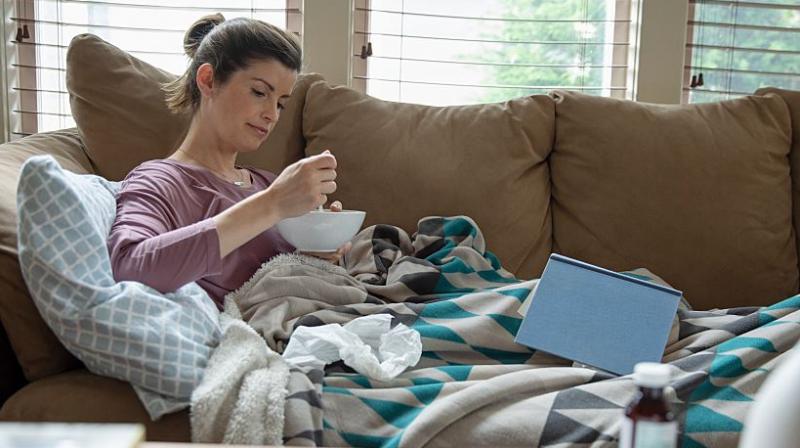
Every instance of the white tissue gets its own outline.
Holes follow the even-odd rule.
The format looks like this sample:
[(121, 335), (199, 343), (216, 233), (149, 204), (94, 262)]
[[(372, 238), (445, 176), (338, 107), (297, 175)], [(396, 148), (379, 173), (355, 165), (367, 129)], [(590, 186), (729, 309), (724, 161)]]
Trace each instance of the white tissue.
[(299, 327), (293, 333), (283, 354), (284, 360), (292, 366), (305, 370), (314, 368), (321, 369), (326, 365), (341, 359), (344, 363), (358, 372), (372, 379), (383, 381), (391, 380), (404, 371), (407, 367), (416, 365), (421, 357), (422, 346), (419, 332), (410, 328), (403, 324), (397, 324), (394, 328), (390, 328), (392, 316), (388, 314), (377, 314), (358, 318), (344, 325), (332, 324), (314, 327)]

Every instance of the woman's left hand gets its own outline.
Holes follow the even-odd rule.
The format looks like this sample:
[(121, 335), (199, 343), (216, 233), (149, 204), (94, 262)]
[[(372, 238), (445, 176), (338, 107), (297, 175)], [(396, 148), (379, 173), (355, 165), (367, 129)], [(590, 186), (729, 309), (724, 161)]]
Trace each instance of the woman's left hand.
[[(352, 246), (351, 242), (346, 242), (345, 244), (338, 248), (336, 252), (298, 252), (302, 254), (316, 257), (330, 262), (334, 264), (338, 264), (342, 257), (350, 250)], [(330, 210), (334, 212), (338, 212), (342, 211), (342, 205), (340, 201), (335, 201), (330, 205)]]

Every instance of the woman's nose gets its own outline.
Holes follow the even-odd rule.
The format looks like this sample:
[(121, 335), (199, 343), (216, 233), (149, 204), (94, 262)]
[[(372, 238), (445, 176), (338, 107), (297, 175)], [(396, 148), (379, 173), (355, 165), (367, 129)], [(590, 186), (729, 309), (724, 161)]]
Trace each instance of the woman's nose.
[(266, 119), (273, 122), (277, 120), (279, 116), (279, 109), (277, 104), (271, 104), (266, 107), (262, 113), (262, 116)]

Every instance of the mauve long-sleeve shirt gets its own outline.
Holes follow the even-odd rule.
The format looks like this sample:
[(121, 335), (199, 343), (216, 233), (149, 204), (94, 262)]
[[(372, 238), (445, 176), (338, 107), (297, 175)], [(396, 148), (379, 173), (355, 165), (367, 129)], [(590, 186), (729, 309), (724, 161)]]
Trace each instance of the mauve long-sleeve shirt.
[(238, 288), (251, 277), (264, 261), (277, 254), (295, 251), (294, 247), (283, 239), (275, 228), (267, 230), (227, 255), (224, 259), (220, 257), (218, 232), (213, 217), (245, 198), (268, 187), (277, 176), (267, 171), (249, 168), (252, 182), (250, 186), (240, 187), (220, 178), (205, 168), (168, 159), (145, 162), (133, 170), (123, 181), (117, 199), (117, 214), (108, 239), (108, 247), (115, 279), (140, 281), (162, 292), (173, 291), (190, 282), (197, 282), (221, 308), (224, 295)]

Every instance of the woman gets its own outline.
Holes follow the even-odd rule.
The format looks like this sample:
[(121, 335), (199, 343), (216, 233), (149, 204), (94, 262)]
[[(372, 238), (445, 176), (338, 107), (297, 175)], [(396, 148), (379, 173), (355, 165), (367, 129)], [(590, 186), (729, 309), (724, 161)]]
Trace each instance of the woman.
[[(192, 60), (185, 74), (165, 87), (169, 107), (175, 112), (192, 111), (192, 119), (187, 135), (177, 150), (168, 159), (148, 161), (135, 168), (125, 179), (117, 200), (117, 214), (108, 243), (115, 279), (140, 281), (164, 292), (172, 291), (189, 282), (198, 282), (221, 307), (223, 296), (242, 285), (265, 260), (277, 254), (295, 250), (273, 227), (279, 220), (304, 214), (327, 201), (327, 196), (336, 190), (336, 159), (328, 152), (301, 160), (289, 166), (278, 176), (263, 170), (235, 166), (237, 152), (257, 150), (272, 130), (292, 90), (301, 66), (301, 47), (294, 37), (276, 27), (257, 20), (241, 18), (225, 21), (221, 14), (201, 18), (189, 28), (184, 39), (184, 48)], [(336, 262), (349, 248), (349, 242), (333, 254), (310, 254)], [(331, 205), (332, 210), (342, 210), (338, 201)]]

